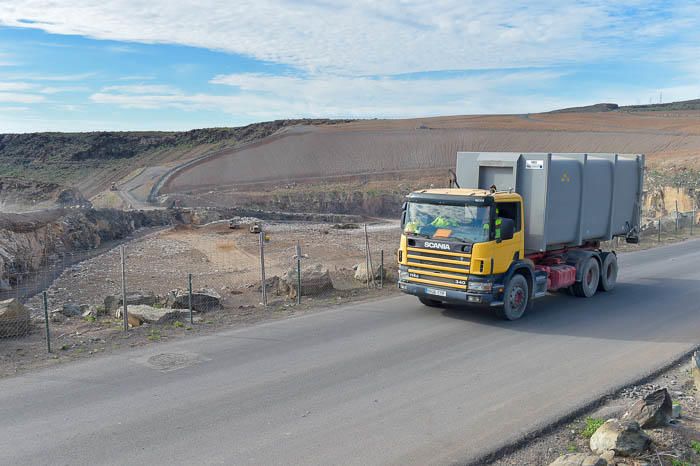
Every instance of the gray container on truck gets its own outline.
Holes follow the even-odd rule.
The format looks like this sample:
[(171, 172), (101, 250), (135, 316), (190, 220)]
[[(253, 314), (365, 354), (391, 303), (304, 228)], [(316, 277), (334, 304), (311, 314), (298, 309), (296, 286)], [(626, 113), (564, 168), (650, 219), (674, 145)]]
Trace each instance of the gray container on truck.
[(616, 236), (637, 237), (640, 222), (644, 161), (642, 154), (585, 153), (514, 153), (492, 152), (457, 152), (456, 181), (461, 188), (489, 189), (494, 185), (498, 191), (514, 190), (524, 198), (525, 248), (527, 252), (543, 251), (567, 247), (579, 246), (587, 242), (609, 240)]

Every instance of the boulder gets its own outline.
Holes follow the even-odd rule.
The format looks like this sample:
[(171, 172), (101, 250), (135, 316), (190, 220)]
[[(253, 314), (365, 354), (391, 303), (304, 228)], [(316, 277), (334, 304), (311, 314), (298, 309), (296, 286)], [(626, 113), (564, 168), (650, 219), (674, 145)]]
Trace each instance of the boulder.
[(624, 456), (630, 456), (642, 453), (651, 445), (651, 438), (644, 432), (636, 421), (621, 421), (617, 419), (610, 419), (603, 424), (593, 435), (590, 440), (590, 447), (593, 452), (600, 455), (608, 451), (614, 451), (615, 455)]
[(672, 400), (666, 388), (662, 388), (648, 394), (634, 403), (623, 416), (622, 420), (631, 420), (635, 421), (643, 428), (654, 428), (666, 426), (672, 418)]
[[(318, 295), (334, 289), (329, 270), (321, 264), (312, 264), (302, 268), (302, 295), (307, 296)], [(279, 294), (285, 294), (291, 299), (297, 298), (297, 273), (296, 268), (292, 268), (285, 274), (280, 283)]]
[(121, 297), (114, 295), (109, 295), (104, 298), (104, 307), (107, 312), (110, 313), (114, 311), (121, 305), (122, 301)]
[(566, 454), (561, 456), (549, 465), (551, 466), (607, 466), (608, 462), (604, 459), (598, 456), (582, 453), (576, 453), (572, 454)]
[(27, 334), (30, 329), (30, 311), (18, 301), (14, 298), (9, 300), (0, 301), (0, 338), (19, 336)]
[[(139, 291), (127, 293), (127, 305), (142, 305), (153, 306), (158, 302), (158, 298), (153, 292), (147, 291), (145, 292)], [(116, 309), (123, 305), (123, 300), (121, 295), (110, 295), (104, 298), (104, 305), (107, 312), (111, 312), (116, 311)]]
[[(150, 323), (163, 324), (173, 322), (177, 320), (184, 319), (186, 316), (187, 312), (180, 309), (164, 308), (156, 308), (146, 305), (134, 305), (127, 308), (129, 325), (137, 326), (145, 322)], [(123, 307), (119, 307), (115, 313), (115, 318), (122, 318)], [(138, 325), (133, 325), (137, 322), (132, 322), (133, 318), (139, 321)]]
[(0, 292), (4, 292), (11, 291), (12, 289), (12, 287), (7, 279), (0, 279)]
[[(201, 312), (206, 312), (214, 310), (218, 310), (221, 306), (221, 296), (215, 291), (211, 289), (201, 289), (192, 292), (192, 306), (194, 311)], [(189, 309), (189, 296), (187, 290), (175, 290), (170, 292), (166, 301), (166, 307), (177, 309)]]
[(62, 306), (59, 312), (67, 317), (71, 317), (80, 316), (82, 313), (80, 305), (72, 303), (67, 303)]
[(50, 322), (57, 323), (61, 323), (65, 322), (68, 318), (62, 313), (62, 309), (57, 309), (50, 312)]
[[(355, 271), (354, 278), (361, 282), (366, 283), (368, 279), (368, 275), (367, 266), (366, 262), (361, 262), (353, 267)], [(379, 280), (382, 274), (380, 268), (380, 267), (373, 266), (373, 274), (375, 280)]]

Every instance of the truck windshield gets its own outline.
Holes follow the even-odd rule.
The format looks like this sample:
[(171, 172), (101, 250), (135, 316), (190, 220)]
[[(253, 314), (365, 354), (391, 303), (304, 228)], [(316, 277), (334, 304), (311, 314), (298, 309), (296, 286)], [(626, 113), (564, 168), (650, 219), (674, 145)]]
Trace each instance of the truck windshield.
[(413, 234), (431, 238), (454, 239), (472, 243), (489, 241), (490, 235), (490, 207), (467, 205), (459, 206), (409, 202), (407, 206), (403, 232), (407, 234)]

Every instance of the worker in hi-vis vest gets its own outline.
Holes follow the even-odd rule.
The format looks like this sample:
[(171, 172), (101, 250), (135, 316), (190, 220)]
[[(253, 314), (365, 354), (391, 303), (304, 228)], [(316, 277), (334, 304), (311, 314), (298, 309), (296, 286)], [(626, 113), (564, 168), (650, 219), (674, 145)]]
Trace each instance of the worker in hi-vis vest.
[[(502, 217), (499, 216), (499, 210), (500, 209), (496, 208), (496, 216), (494, 234), (494, 239), (498, 241), (501, 239), (501, 233)], [(485, 238), (488, 238), (489, 234), (490, 226), (488, 221), (486, 221), (483, 226)]]

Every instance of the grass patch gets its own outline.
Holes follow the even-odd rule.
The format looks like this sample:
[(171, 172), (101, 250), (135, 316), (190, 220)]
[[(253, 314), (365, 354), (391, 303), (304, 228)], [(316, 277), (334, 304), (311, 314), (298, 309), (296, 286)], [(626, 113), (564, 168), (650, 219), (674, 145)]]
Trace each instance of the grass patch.
[(157, 329), (151, 329), (147, 337), (148, 341), (158, 341), (161, 339), (161, 335), (159, 330)]
[(569, 444), (566, 448), (567, 452), (572, 453), (574, 453), (578, 451), (578, 449), (577, 445), (573, 444)]
[(183, 323), (179, 321), (175, 321), (173, 324), (173, 327), (178, 328), (183, 328), (185, 327), (184, 323)]
[(689, 462), (688, 462), (676, 459), (672, 459), (671, 461), (671, 465), (674, 466), (692, 466), (694, 465)]
[(604, 424), (605, 420), (598, 418), (587, 417), (585, 420), (585, 427), (581, 433), (585, 438), (591, 438), (597, 429)]
[(695, 440), (692, 440), (690, 443), (690, 447), (698, 454), (700, 455), (700, 442)]

